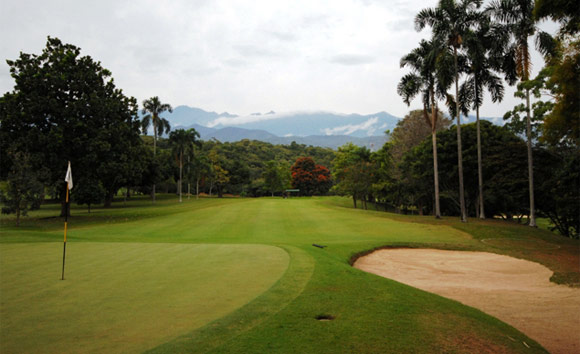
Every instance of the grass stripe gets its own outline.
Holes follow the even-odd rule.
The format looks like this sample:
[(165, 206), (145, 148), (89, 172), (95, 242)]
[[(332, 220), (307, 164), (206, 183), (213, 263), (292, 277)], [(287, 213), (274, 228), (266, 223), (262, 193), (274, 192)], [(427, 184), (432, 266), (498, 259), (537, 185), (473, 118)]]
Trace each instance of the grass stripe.
[(292, 246), (281, 246), (289, 255), (291, 259), (289, 266), (284, 275), (271, 289), (243, 307), (231, 314), (217, 320), (187, 335), (178, 338), (148, 351), (149, 354), (172, 353), (204, 353), (212, 351), (221, 352), (221, 347), (231, 342), (237, 337), (255, 327), (280, 311), (300, 295), (311, 277), (315, 267), (314, 260), (307, 252)]

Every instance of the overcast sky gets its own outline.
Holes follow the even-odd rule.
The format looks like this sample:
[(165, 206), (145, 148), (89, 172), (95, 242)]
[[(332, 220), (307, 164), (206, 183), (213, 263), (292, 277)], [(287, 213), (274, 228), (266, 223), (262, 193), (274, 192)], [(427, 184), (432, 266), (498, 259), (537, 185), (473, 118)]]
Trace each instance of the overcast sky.
[[(12, 90), (14, 83), (5, 60), (18, 58), (20, 52), (39, 54), (45, 46), (48, 35), (60, 38), (64, 42), (76, 45), (112, 72), (117, 86), (140, 101), (155, 96), (174, 106), (187, 105), (207, 110), (245, 115), (253, 112), (311, 110), (367, 114), (385, 111), (400, 117), (421, 104), (417, 99), (408, 109), (396, 92), (397, 83), (407, 70), (398, 68), (400, 58), (418, 45), (420, 40), (429, 36), (429, 31), (415, 32), (413, 18), (421, 8), (436, 6), (437, 0), (332, 0), (328, 1), (300, 0), (288, 1), (206, 0), (104, 0), (94, 1), (72, 0), (1, 0), (0, 9), (0, 94)], [(520, 101), (513, 97), (513, 90), (508, 90), (502, 104), (485, 103), (481, 110), (483, 116), (500, 116)], [(534, 52), (534, 72), (542, 67), (541, 57)]]

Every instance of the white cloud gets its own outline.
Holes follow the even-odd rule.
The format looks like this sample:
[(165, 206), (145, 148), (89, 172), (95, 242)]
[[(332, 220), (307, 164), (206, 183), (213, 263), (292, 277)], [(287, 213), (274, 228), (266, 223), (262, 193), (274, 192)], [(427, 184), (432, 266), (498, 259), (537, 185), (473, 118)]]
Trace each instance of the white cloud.
[[(0, 7), (0, 95), (15, 86), (4, 60), (17, 58), (20, 51), (39, 54), (44, 47), (48, 34), (82, 48), (82, 54), (91, 56), (112, 72), (117, 86), (140, 101), (155, 95), (174, 106), (185, 105), (200, 107), (207, 110), (226, 111), (242, 114), (269, 109), (280, 111), (311, 110), (329, 110), (341, 112), (369, 112), (386, 111), (401, 117), (421, 103), (419, 98), (408, 108), (396, 93), (397, 83), (407, 71), (399, 67), (399, 59), (430, 34), (425, 30), (419, 34), (413, 30), (413, 17), (423, 8), (436, 6), (438, 0), (337, 0), (330, 2), (303, 0), (287, 1), (247, 0), (175, 0), (170, 2), (149, 0), (107, 0), (97, 1), (59, 0), (55, 2), (40, 0), (2, 0)], [(506, 89), (505, 99), (499, 106), (486, 99), (481, 114), (487, 116), (500, 116), (514, 106), (513, 89)], [(537, 54), (533, 58), (535, 71), (541, 69), (542, 59)]]
[(378, 117), (373, 117), (362, 123), (357, 125), (350, 124), (333, 128), (326, 128), (321, 131), (326, 135), (349, 135), (357, 131), (366, 131), (368, 136), (372, 136), (377, 129), (376, 125), (378, 122)]
[(240, 125), (257, 122), (284, 118), (288, 116), (299, 114), (305, 114), (320, 113), (317, 111), (294, 111), (290, 112), (277, 113), (259, 114), (252, 114), (243, 116), (231, 117), (219, 117), (208, 123), (208, 127), (212, 128), (218, 126), (229, 126)]

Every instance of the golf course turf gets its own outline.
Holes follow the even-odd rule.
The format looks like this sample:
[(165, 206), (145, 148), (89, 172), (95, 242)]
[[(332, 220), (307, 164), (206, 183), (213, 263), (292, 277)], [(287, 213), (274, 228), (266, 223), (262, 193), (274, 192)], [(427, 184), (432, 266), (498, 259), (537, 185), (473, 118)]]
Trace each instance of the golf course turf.
[[(60, 280), (62, 249), (62, 220), (58, 217), (58, 205), (48, 205), (24, 219), (21, 228), (15, 227), (13, 219), (3, 216), (0, 234), (0, 351), (61, 353), (134, 352), (172, 353), (179, 352), (277, 352), (300, 353), (343, 352), (545, 352), (537, 343), (501, 321), (457, 302), (352, 268), (349, 263), (356, 254), (386, 246), (424, 247), (484, 251), (507, 254), (540, 262), (556, 272), (556, 281), (577, 286), (578, 271), (574, 266), (573, 254), (579, 243), (543, 231), (497, 222), (473, 222), (464, 227), (450, 218), (442, 221), (346, 208), (350, 200), (338, 198), (185, 199), (180, 205), (174, 197), (165, 197), (152, 204), (150, 200), (138, 198), (110, 209), (96, 209), (89, 215), (84, 208), (73, 208), (69, 226), (65, 281)], [(509, 243), (502, 249), (497, 242), (486, 243), (479, 240), (495, 237), (488, 229), (505, 231), (515, 238), (558, 245), (550, 250), (521, 250)], [(321, 321), (316, 318), (327, 317), (333, 320)], [(321, 250), (312, 243), (327, 246)]]

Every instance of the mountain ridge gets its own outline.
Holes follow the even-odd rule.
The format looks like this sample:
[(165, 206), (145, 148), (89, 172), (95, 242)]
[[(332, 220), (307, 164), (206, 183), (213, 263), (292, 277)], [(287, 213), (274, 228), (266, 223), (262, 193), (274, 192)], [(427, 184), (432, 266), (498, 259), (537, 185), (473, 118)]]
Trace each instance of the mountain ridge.
[[(392, 115), (384, 111), (371, 114), (359, 114), (355, 113), (345, 114), (326, 111), (299, 111), (279, 113), (272, 110), (266, 113), (256, 112), (246, 115), (238, 115), (225, 112), (219, 113), (185, 105), (181, 105), (174, 108), (173, 113), (165, 112), (161, 115), (168, 120), (173, 128), (195, 128), (200, 134), (202, 140), (216, 139), (223, 142), (232, 142), (245, 139), (265, 141), (274, 144), (290, 144), (294, 141), (301, 144), (326, 147), (335, 149), (349, 142), (359, 146), (364, 146), (375, 150), (381, 147), (388, 139), (387, 131), (392, 131), (401, 118)], [(491, 120), (496, 125), (504, 122), (499, 118), (485, 118), (481, 119)], [(462, 119), (463, 123), (476, 120), (471, 116)]]

